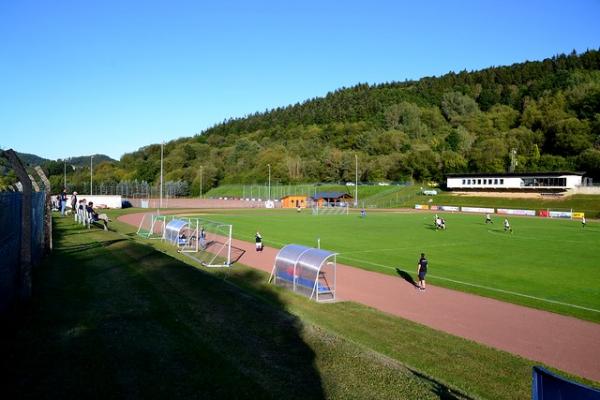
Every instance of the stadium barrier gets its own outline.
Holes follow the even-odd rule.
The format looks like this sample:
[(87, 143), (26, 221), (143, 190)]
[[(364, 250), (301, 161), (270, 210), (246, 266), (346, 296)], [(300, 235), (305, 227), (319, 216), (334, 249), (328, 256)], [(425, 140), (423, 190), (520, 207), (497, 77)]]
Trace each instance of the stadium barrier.
[(548, 214), (550, 218), (573, 219), (572, 218), (572, 211), (555, 211), (549, 210)]
[(476, 213), (495, 213), (495, 209), (494, 208), (476, 207), (461, 207), (461, 211), (463, 212)]
[(460, 211), (460, 207), (454, 206), (439, 206), (439, 210), (446, 211), (456, 212)]
[(514, 209), (510, 209), (498, 208), (497, 210), (497, 214), (508, 215), (530, 216), (535, 216), (536, 214), (535, 210)]
[(428, 210), (430, 209), (429, 205), (424, 205), (416, 204), (415, 207), (415, 209), (424, 210)]
[(585, 213), (583, 212), (573, 212), (572, 215), (572, 219), (583, 219), (585, 217)]

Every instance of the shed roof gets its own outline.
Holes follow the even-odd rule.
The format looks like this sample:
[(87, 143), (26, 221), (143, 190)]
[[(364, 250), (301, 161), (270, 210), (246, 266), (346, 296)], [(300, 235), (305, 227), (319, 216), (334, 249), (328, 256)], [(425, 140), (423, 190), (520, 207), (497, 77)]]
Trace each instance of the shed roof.
[(552, 172), (524, 172), (502, 173), (450, 173), (445, 176), (448, 178), (473, 177), (552, 177), (569, 175), (574, 176), (581, 176), (585, 175), (585, 172), (559, 171)]
[(312, 197), (314, 200), (323, 199), (321, 198), (328, 199), (353, 198), (350, 194), (342, 192), (318, 192)]

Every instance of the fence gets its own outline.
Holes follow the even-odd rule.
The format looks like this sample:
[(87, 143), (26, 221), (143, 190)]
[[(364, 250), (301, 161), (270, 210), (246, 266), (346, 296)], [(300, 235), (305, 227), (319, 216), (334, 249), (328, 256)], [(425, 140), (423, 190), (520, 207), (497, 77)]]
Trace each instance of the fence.
[[(0, 315), (8, 310), (18, 301), (20, 293), (29, 291), (31, 284), (31, 272), (26, 265), (24, 270), (21, 264), (21, 236), (23, 232), (21, 221), (22, 215), (23, 192), (0, 192)], [(45, 192), (33, 192), (31, 199), (31, 230), (30, 236), (31, 250), (30, 254), (32, 267), (36, 266), (41, 262), (44, 252), (44, 240)]]

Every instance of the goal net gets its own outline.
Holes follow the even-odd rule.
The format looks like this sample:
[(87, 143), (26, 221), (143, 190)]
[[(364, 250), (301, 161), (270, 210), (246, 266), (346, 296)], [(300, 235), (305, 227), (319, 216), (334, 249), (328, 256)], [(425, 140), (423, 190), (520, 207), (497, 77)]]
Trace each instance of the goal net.
[(312, 208), (312, 215), (349, 215), (349, 205), (339, 206), (329, 206), (321, 207), (323, 206), (314, 205)]
[(143, 215), (142, 219), (138, 227), (137, 235), (149, 239), (165, 239), (165, 229), (167, 221), (167, 216), (154, 213), (148, 213)]
[(197, 229), (196, 241), (197, 247), (193, 255), (187, 254), (206, 267), (229, 267), (231, 263), (232, 225), (216, 221), (213, 221), (201, 218), (189, 218), (189, 225)]

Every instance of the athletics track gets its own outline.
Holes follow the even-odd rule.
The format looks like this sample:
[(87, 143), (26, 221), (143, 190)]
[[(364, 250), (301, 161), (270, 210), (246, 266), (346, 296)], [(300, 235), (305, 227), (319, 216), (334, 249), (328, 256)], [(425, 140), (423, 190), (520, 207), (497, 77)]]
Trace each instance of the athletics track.
[[(413, 286), (402, 278), (368, 271), (337, 263), (337, 299), (357, 302), (418, 323), (498, 349), (506, 351), (557, 368), (566, 372), (600, 382), (600, 324), (465, 293), (430, 285), (425, 293), (417, 292)], [(232, 245), (246, 251), (237, 262), (270, 273), (278, 249), (265, 247), (263, 253), (256, 253), (254, 244), (234, 239)], [(137, 227), (144, 213), (122, 215), (119, 220)]]

